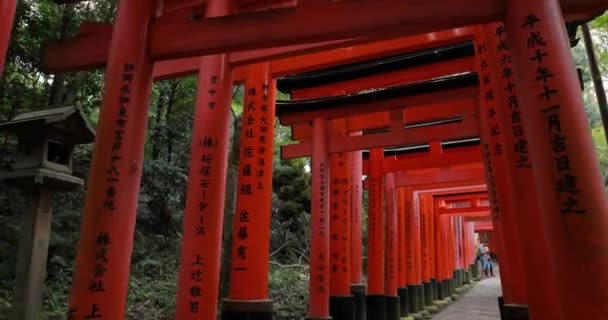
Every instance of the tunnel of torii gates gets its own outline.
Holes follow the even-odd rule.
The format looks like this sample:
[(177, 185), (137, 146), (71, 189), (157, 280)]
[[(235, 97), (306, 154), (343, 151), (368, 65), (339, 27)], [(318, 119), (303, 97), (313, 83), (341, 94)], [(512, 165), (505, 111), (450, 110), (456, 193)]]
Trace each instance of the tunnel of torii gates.
[[(292, 127), (295, 144), (282, 147), (282, 158), (312, 157), (312, 184), (309, 319), (397, 319), (408, 314), (419, 316), (439, 305), (469, 278), (475, 263), (473, 232), (491, 232), (491, 245), (500, 257), (504, 317), (542, 319), (602, 319), (608, 312), (608, 205), (588, 128), (579, 82), (572, 63), (566, 21), (585, 21), (608, 9), (606, 0), (466, 0), (410, 1), (249, 0), (121, 0), (114, 25), (83, 23), (77, 36), (48, 43), (43, 51), (44, 71), (59, 73), (106, 67), (105, 84), (70, 297), (68, 319), (120, 319), (124, 316), (151, 81), (193, 74), (199, 75), (176, 305), (176, 319), (217, 319), (218, 293), (231, 90), (234, 83), (246, 86), (230, 289), (220, 308), (223, 319), (272, 319), (273, 307), (268, 295), (268, 283), (272, 164), (275, 114), (283, 125)], [(0, 1), (0, 58), (5, 56), (16, 0)], [(362, 175), (369, 193), (367, 269), (366, 284), (362, 274)], [(275, 101), (276, 88), (292, 93), (292, 101)]]

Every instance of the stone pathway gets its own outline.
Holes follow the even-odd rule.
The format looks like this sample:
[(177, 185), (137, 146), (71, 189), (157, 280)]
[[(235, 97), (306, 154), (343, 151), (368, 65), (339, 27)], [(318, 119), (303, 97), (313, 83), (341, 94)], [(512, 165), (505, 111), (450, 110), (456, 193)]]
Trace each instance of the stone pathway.
[(500, 320), (497, 298), (501, 295), (501, 286), (499, 277), (484, 279), (450, 305), (439, 314), (432, 319), (434, 320)]

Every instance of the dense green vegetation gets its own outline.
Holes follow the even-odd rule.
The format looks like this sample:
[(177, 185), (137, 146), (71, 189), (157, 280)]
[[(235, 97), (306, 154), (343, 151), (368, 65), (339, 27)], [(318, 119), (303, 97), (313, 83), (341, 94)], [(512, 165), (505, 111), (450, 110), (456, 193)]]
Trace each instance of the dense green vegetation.
[[(191, 132), (183, 128), (191, 128), (197, 81), (195, 76), (155, 83), (152, 95), (141, 192), (139, 202), (127, 311), (129, 319), (173, 319), (182, 220)], [(8, 120), (21, 112), (46, 108), (49, 104), (78, 103), (91, 121), (96, 123), (103, 84), (103, 70), (54, 76), (40, 71), (39, 64), (40, 45), (46, 40), (69, 36), (75, 33), (79, 22), (85, 20), (112, 21), (116, 0), (85, 1), (68, 9), (49, 0), (22, 0), (19, 4), (15, 29), (9, 50), (5, 71), (0, 80), (0, 122)], [(277, 149), (274, 163), (270, 291), (280, 319), (300, 319), (305, 315), (308, 280), (307, 275), (310, 201), (310, 177), (306, 169), (307, 159), (288, 161), (280, 160)], [(44, 295), (44, 319), (63, 319), (66, 312), (66, 296), (70, 286), (75, 247), (78, 237), (83, 201), (83, 191), (58, 195), (54, 198), (53, 227), (48, 263), (48, 273)], [(0, 320), (11, 306), (20, 220), (24, 205), (23, 195), (17, 190), (0, 185)], [(576, 63), (585, 70), (585, 100), (590, 125), (604, 172), (608, 167), (608, 152), (582, 45), (573, 50)], [(239, 162), (234, 138), (230, 155), (227, 197), (225, 220), (225, 244), (229, 239), (233, 210), (235, 169)], [(603, 16), (593, 24), (602, 70), (608, 69), (608, 16)], [(233, 137), (238, 137), (242, 107), (242, 88), (234, 88), (232, 127)], [(78, 175), (86, 178), (92, 146), (84, 146), (77, 150), (75, 167)], [(11, 163), (15, 139), (3, 134), (0, 138), (0, 167)], [(287, 143), (290, 138), (289, 130), (277, 125), (276, 145)], [(227, 266), (224, 262), (222, 275), (226, 274)], [(226, 282), (221, 285), (222, 292), (226, 291)]]

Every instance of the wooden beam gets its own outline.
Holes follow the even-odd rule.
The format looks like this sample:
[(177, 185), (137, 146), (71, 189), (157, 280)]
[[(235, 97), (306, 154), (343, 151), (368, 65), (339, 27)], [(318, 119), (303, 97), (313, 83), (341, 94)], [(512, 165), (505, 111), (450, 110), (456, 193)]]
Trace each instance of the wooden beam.
[(345, 118), (356, 115), (367, 114), (383, 111), (387, 111), (414, 106), (431, 105), (441, 103), (446, 103), (476, 98), (479, 91), (478, 85), (468, 85), (465, 87), (460, 87), (451, 89), (439, 90), (434, 90), (431, 92), (397, 97), (347, 105), (340, 105), (330, 108), (325, 108), (311, 109), (311, 111), (304, 110), (297, 112), (291, 112), (282, 114), (277, 112), (280, 118), (281, 125), (291, 125), (299, 123), (308, 123), (315, 118), (321, 117), (326, 119)]
[[(274, 60), (271, 65), (272, 72), (275, 77), (368, 60), (403, 53), (444, 46), (471, 40), (473, 36), (473, 30), (469, 27), (380, 41), (369, 38), (342, 39), (316, 43), (311, 43), (267, 49), (234, 52), (229, 55), (229, 59), (235, 67), (262, 61)], [(74, 38), (49, 41), (43, 47), (42, 69), (48, 72), (58, 72), (79, 71), (103, 68), (107, 60), (112, 33), (112, 24), (82, 23), (79, 35)], [(154, 77), (159, 80), (197, 74), (200, 60), (198, 56), (167, 60), (160, 60), (155, 64)], [(90, 29), (93, 24), (96, 29)]]
[(470, 169), (455, 169), (448, 167), (444, 168), (439, 168), (430, 172), (415, 172), (411, 171), (405, 172), (396, 172), (396, 185), (405, 187), (406, 186), (430, 184), (438, 184), (443, 183), (450, 187), (454, 187), (458, 183), (462, 186), (476, 185), (485, 184), (485, 171), (483, 167)]
[[(455, 140), (469, 138), (478, 136), (478, 128), (472, 114), (464, 117), (462, 122), (446, 124), (445, 125), (413, 128), (405, 128), (401, 130), (392, 130), (388, 132), (347, 137), (333, 136), (328, 138), (328, 152), (333, 153), (362, 150), (383, 147), (395, 147), (424, 144), (433, 141)], [(309, 140), (295, 144), (281, 146), (281, 157), (284, 159), (290, 159), (309, 156), (312, 150), (312, 144)]]
[(491, 210), (489, 206), (484, 206), (480, 207), (458, 208), (439, 208), (438, 213), (443, 215), (458, 216), (484, 216), (488, 214)]
[(337, 91), (342, 91), (346, 94), (351, 94), (360, 92), (367, 89), (384, 88), (397, 85), (418, 82), (455, 74), (460, 74), (477, 71), (473, 57), (462, 58), (449, 60), (431, 64), (418, 66), (358, 79), (325, 85), (307, 89), (298, 90), (298, 94), (301, 94), (305, 96), (322, 97), (330, 96)]
[[(397, 37), (500, 21), (505, 17), (505, 0), (446, 0), (424, 1), (379, 0), (338, 1), (316, 0), (300, 1), (299, 7), (204, 19), (184, 19), (176, 21), (169, 16), (163, 16), (153, 23), (150, 49), (152, 56), (158, 59), (168, 59), (217, 53), (238, 51), (374, 35), (382, 35), (388, 37)], [(560, 0), (565, 15), (597, 12), (608, 7), (605, 0)]]
[[(457, 101), (419, 106), (409, 106), (403, 109), (403, 113), (404, 125), (434, 121), (476, 113), (476, 102), (472, 99), (465, 99)], [(360, 115), (356, 115), (347, 118), (347, 131), (351, 132), (387, 128), (391, 125), (389, 112), (385, 111)], [(292, 125), (292, 140), (308, 140), (312, 138), (312, 127), (309, 122)]]

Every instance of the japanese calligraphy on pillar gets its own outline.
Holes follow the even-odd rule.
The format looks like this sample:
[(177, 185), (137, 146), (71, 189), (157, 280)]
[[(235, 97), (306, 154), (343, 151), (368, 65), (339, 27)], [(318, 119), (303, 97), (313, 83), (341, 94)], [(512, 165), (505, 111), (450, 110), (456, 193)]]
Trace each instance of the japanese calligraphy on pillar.
[[(196, 224), (187, 227), (193, 228), (192, 232), (198, 240), (197, 243), (204, 243), (207, 232), (208, 209), (210, 202), (210, 190), (214, 187), (211, 178), (215, 164), (215, 156), (218, 145), (217, 137), (209, 136), (204, 136), (198, 141), (199, 147), (203, 150), (199, 160), (198, 180), (199, 179), (199, 200)], [(189, 302), (188, 306), (190, 314), (199, 314), (203, 302), (203, 296), (205, 268), (207, 261), (204, 260), (204, 255), (202, 248), (196, 248), (192, 254), (190, 260), (186, 262), (190, 271), (189, 280)], [(217, 102), (217, 93), (218, 77), (213, 75), (208, 78), (207, 103), (208, 109), (214, 109)]]
[(535, 81), (538, 85), (538, 90), (537, 95), (543, 106), (541, 111), (544, 116), (546, 123), (546, 129), (548, 134), (551, 138), (547, 141), (553, 151), (554, 161), (551, 165), (555, 169), (558, 176), (556, 190), (559, 194), (560, 204), (561, 202), (560, 210), (562, 214), (584, 214), (586, 211), (579, 199), (579, 178), (571, 169), (566, 145), (567, 137), (562, 131), (560, 113), (559, 91), (553, 83), (555, 75), (546, 62), (547, 57), (551, 54), (547, 49), (547, 44), (540, 29), (537, 25), (541, 20), (534, 14), (530, 14), (522, 20), (521, 28), (528, 36), (528, 44), (527, 48), (530, 54), (529, 60), (533, 62), (536, 73)]
[(351, 180), (350, 153), (339, 153), (331, 155), (331, 187), (330, 202), (331, 200), (330, 215), (331, 219), (330, 226), (331, 235), (330, 244), (331, 251), (330, 270), (332, 275), (331, 282), (331, 287), (332, 294), (349, 294), (350, 290), (350, 283), (349, 279), (351, 263), (350, 258), (350, 228)]
[(368, 215), (368, 259), (367, 263), (368, 269), (368, 294), (385, 294), (385, 258), (384, 254), (385, 250), (385, 229), (383, 204), (384, 200), (383, 196), (384, 188), (384, 176), (382, 170), (382, 165), (384, 150), (380, 148), (370, 150), (370, 163), (368, 179), (369, 206)]
[[(108, 156), (110, 158), (109, 166), (105, 172), (105, 182), (106, 182), (104, 198), (102, 204), (102, 212), (109, 214), (114, 214), (119, 209), (115, 201), (115, 197), (122, 191), (119, 188), (121, 173), (119, 169), (125, 167), (121, 165), (123, 146), (123, 140), (125, 133), (128, 117), (131, 95), (131, 87), (136, 66), (132, 63), (124, 63), (123, 68), (120, 90), (120, 94), (117, 101), (118, 107), (114, 122), (114, 127), (111, 137), (111, 151)], [(88, 290), (94, 295), (105, 291), (104, 281), (105, 275), (109, 270), (108, 268), (110, 248), (112, 246), (111, 235), (108, 231), (102, 231), (98, 233), (95, 245), (95, 257), (92, 266)], [(104, 318), (102, 307), (96, 302), (92, 302), (89, 309), (85, 311), (84, 319), (100, 319)], [(76, 309), (69, 309), (67, 319), (76, 319)]]
[(485, 40), (476, 43), (476, 49), (479, 65), (480, 86), (482, 98), (486, 106), (479, 106), (488, 108), (488, 117), (486, 120), (490, 133), (488, 140), (483, 143), (482, 149), (487, 175), (489, 196), (492, 207), (492, 217), (494, 221), (501, 221), (501, 214), (496, 189), (496, 185), (493, 178), (494, 172), (492, 164), (490, 160), (492, 156), (502, 156), (502, 144), (500, 141), (501, 132), (496, 117), (496, 105), (494, 89), (493, 89), (488, 61), (487, 46)]
[[(382, 226), (382, 210), (383, 210), (381, 197), (382, 189), (381, 179), (378, 177), (369, 177), (369, 186), (368, 184), (370, 196), (372, 192), (375, 196), (374, 198), (370, 197), (369, 205), (368, 224), (369, 229), (368, 234), (371, 235), (378, 235)], [(369, 236), (368, 238), (370, 250), (370, 256), (373, 254), (378, 255), (379, 248), (381, 239), (377, 236)], [(376, 277), (376, 275), (371, 275), (372, 279)], [(383, 253), (379, 256), (383, 258)]]
[(427, 209), (428, 209), (425, 197), (420, 197), (419, 204), (420, 202), (420, 223), (421, 237), (420, 235), (421, 241), (421, 258), (422, 270), (427, 270), (428, 266), (428, 245), (427, 222), (427, 216), (428, 214)]
[[(238, 235), (234, 238), (236, 255), (232, 263), (233, 271), (247, 271), (249, 255), (251, 232), (252, 234), (251, 223), (256, 218), (257, 206), (256, 199), (262, 199), (262, 194), (269, 186), (266, 178), (269, 173), (267, 163), (268, 159), (272, 159), (273, 147), (268, 145), (274, 141), (274, 137), (270, 136), (273, 125), (273, 116), (269, 111), (269, 85), (266, 81), (261, 85), (254, 82), (245, 87), (245, 96), (241, 142), (240, 169), (239, 176), (238, 197), (235, 227), (234, 232)], [(258, 215), (265, 214), (258, 211)]]
[[(497, 49), (499, 66), (501, 74), (500, 75), (506, 83), (504, 89), (508, 107), (509, 116), (511, 120), (511, 127), (514, 143), (513, 148), (516, 157), (515, 164), (515, 168), (531, 168), (528, 153), (529, 153), (528, 142), (522, 121), (521, 111), (516, 89), (515, 82), (513, 76), (513, 72), (509, 46), (504, 25), (499, 25), (496, 29), (495, 35), (498, 41)], [(537, 39), (541, 41), (542, 39)]]
[(120, 162), (122, 158), (120, 153), (123, 147), (122, 143), (128, 118), (127, 115), (130, 101), (131, 89), (131, 84), (133, 80), (133, 75), (135, 68), (135, 64), (127, 63), (123, 69), (121, 89), (119, 98), (117, 102), (119, 105), (118, 114), (116, 115), (115, 128), (112, 137), (112, 146), (110, 156), (110, 165), (106, 173), (107, 177), (106, 179), (107, 185), (105, 195), (105, 199), (103, 203), (103, 209), (111, 212), (117, 209), (114, 199), (118, 192), (117, 187), (120, 181), (120, 173), (118, 169)]
[(405, 245), (406, 239), (405, 225), (406, 227), (405, 216), (405, 201), (404, 192), (405, 192), (403, 188), (397, 188), (396, 195), (397, 206), (398, 210), (399, 236), (397, 247), (398, 253), (397, 271), (400, 276), (400, 285), (404, 285), (403, 280), (403, 275), (405, 275), (405, 265), (406, 261), (405, 257), (406, 251)]
[(398, 220), (396, 202), (395, 177), (395, 173), (387, 173), (385, 176), (386, 191), (385, 195), (386, 203), (386, 229), (387, 233), (386, 238), (386, 251), (385, 249), (386, 264), (385, 268), (386, 272), (386, 294), (392, 294), (396, 293), (397, 287), (392, 285), (396, 285), (398, 280), (396, 272), (397, 271), (396, 264), (398, 259), (396, 249), (397, 239), (398, 235), (397, 234)]
[(413, 234), (414, 236), (413, 227), (413, 221), (412, 217), (413, 213), (413, 205), (411, 197), (411, 191), (406, 189), (405, 206), (405, 217), (406, 229), (405, 227), (407, 243), (406, 268), (408, 270), (408, 274), (414, 270), (414, 265), (413, 263), (414, 257), (413, 246), (414, 248)]
[[(328, 230), (328, 221), (324, 218), (327, 216), (326, 207), (327, 206), (326, 201), (327, 197), (326, 193), (329, 192), (328, 187), (326, 184), (328, 172), (326, 163), (322, 162), (319, 167), (320, 185), (319, 192), (320, 196), (319, 211), (319, 233), (311, 236), (322, 239), (327, 237)], [(320, 253), (317, 260), (319, 264), (313, 267), (311, 274), (313, 286), (318, 293), (324, 293), (328, 291), (327, 284), (329, 280), (325, 278), (327, 261), (328, 258), (322, 253)]]
[(236, 209), (234, 223), (232, 262), (230, 276), (232, 282), (229, 292), (229, 298), (237, 300), (252, 300), (267, 299), (267, 288), (268, 260), (270, 236), (270, 216), (272, 209), (272, 162), (274, 154), (274, 127), (275, 95), (274, 83), (270, 83), (269, 64), (250, 65), (244, 93), (244, 107), (242, 128), (240, 138), (240, 154)]

